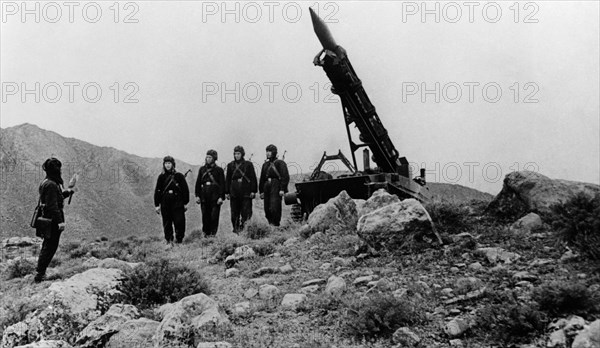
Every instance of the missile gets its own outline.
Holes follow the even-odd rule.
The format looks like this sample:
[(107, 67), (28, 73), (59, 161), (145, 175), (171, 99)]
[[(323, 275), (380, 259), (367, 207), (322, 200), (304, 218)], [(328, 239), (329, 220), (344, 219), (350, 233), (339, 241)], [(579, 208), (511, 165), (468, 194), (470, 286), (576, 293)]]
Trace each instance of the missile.
[(338, 46), (330, 32), (326, 24), (316, 13), (312, 8), (309, 8), (310, 13), (314, 31), (318, 38), (323, 48), (331, 51), (335, 51)]

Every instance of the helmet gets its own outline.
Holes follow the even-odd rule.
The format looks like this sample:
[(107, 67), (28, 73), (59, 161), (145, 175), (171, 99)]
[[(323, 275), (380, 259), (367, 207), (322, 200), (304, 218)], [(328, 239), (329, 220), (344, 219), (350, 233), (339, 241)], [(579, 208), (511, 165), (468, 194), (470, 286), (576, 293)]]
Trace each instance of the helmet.
[(206, 155), (210, 155), (213, 159), (215, 161), (217, 161), (218, 157), (218, 155), (216, 151), (212, 149), (211, 149), (207, 151)]
[(277, 147), (275, 145), (271, 144), (266, 147), (266, 151), (269, 151), (275, 154), (277, 153)]
[(42, 168), (45, 172), (50, 173), (55, 173), (60, 172), (61, 166), (62, 168), (62, 163), (58, 159), (54, 157), (50, 157), (42, 164)]
[(245, 155), (245, 151), (243, 147), (239, 145), (234, 147), (234, 153), (236, 152), (240, 152), (243, 158)]
[(175, 161), (173, 157), (171, 156), (165, 156), (163, 159), (163, 166), (164, 164), (164, 163), (168, 162), (172, 163), (174, 169), (175, 167)]

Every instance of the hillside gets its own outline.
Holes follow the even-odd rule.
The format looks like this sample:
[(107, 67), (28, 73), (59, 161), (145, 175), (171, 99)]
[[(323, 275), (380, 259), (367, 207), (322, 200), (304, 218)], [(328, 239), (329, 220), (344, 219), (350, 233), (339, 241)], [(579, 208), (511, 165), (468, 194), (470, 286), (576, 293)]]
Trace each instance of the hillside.
[[(0, 190), (2, 194), (2, 200), (0, 204), (0, 239), (9, 236), (32, 235), (28, 223), (37, 201), (37, 191), (39, 183), (45, 176), (40, 164), (52, 154), (63, 162), (63, 178), (66, 183), (75, 172), (80, 173), (77, 192), (65, 210), (68, 227), (68, 238), (79, 239), (92, 239), (102, 236), (119, 236), (133, 234), (146, 234), (153, 230), (159, 233), (160, 223), (153, 209), (152, 196), (156, 178), (160, 171), (162, 161), (158, 158), (144, 158), (111, 148), (96, 146), (76, 139), (63, 137), (57, 133), (41, 129), (33, 125), (25, 124), (18, 126), (0, 130), (2, 149), (0, 155), (1, 175)], [(184, 171), (193, 166), (178, 160), (177, 170)], [(188, 176), (188, 183), (195, 183), (195, 175), (191, 172)]]

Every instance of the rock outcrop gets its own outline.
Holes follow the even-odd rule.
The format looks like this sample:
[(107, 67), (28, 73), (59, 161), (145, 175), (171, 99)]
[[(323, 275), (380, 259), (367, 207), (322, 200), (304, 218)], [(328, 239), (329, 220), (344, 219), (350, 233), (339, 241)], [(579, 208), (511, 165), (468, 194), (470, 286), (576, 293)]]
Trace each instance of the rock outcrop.
[(110, 338), (105, 348), (142, 347), (153, 347), (152, 338), (160, 324), (159, 322), (144, 318), (139, 318), (141, 319), (129, 320), (121, 325), (118, 332), (112, 336)]
[(354, 232), (356, 227), (356, 223), (358, 219), (358, 215), (355, 202), (347, 193), (346, 191), (342, 191), (340, 194), (324, 203), (317, 206), (310, 215), (308, 219), (308, 224), (312, 233), (319, 232), (325, 232), (329, 230), (335, 230), (339, 232), (348, 233)]
[(506, 215), (523, 215), (530, 212), (538, 213), (542, 215), (550, 212), (550, 207), (554, 204), (564, 202), (578, 194), (583, 194), (592, 197), (600, 193), (600, 186), (594, 184), (555, 179), (551, 179), (539, 173), (530, 171), (511, 172), (505, 177), (502, 190), (489, 205), (487, 211), (494, 213), (498, 213)]
[[(360, 217), (357, 228), (359, 237), (363, 239), (367, 244), (377, 250), (384, 249), (393, 252), (408, 248), (412, 248), (423, 245), (429, 245), (434, 242), (441, 242), (435, 232), (433, 224), (429, 215), (423, 206), (416, 199), (407, 199), (405, 200), (389, 204)], [(365, 205), (369, 204), (368, 200)]]
[(208, 341), (198, 335), (203, 335), (215, 329), (219, 330), (229, 324), (229, 319), (217, 301), (204, 294), (200, 293), (186, 297), (179, 301), (173, 304), (168, 304), (159, 308), (158, 312), (164, 317), (157, 329), (153, 339), (155, 347), (163, 347), (176, 346), (183, 342), (187, 342), (191, 337), (200, 341)]

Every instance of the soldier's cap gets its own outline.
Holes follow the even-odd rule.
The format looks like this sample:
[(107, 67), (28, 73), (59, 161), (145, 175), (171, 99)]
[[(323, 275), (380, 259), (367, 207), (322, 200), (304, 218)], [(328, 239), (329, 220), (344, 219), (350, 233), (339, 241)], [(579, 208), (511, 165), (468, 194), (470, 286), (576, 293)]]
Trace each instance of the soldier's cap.
[(239, 145), (234, 147), (234, 153), (237, 152), (241, 153), (242, 157), (246, 156), (245, 155), (245, 151), (243, 147)]
[(217, 161), (218, 157), (217, 151), (216, 151), (212, 149), (211, 149), (207, 151), (206, 155), (208, 155), (212, 157), (214, 161)]
[(277, 147), (275, 145), (271, 144), (266, 147), (266, 151), (269, 151), (273, 153), (277, 153)]
[(172, 163), (173, 167), (175, 167), (175, 159), (171, 156), (165, 156), (163, 159), (163, 166), (164, 164), (164, 163), (168, 162)]
[(62, 165), (61, 161), (54, 157), (49, 157), (42, 165), (42, 169), (46, 172), (54, 172), (59, 170), (63, 166)]

